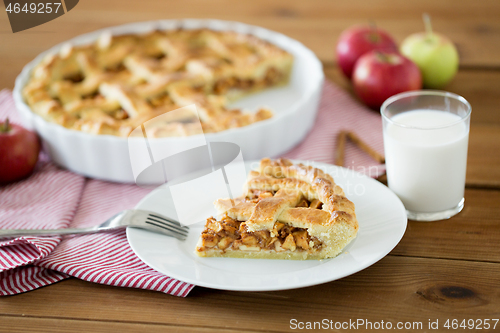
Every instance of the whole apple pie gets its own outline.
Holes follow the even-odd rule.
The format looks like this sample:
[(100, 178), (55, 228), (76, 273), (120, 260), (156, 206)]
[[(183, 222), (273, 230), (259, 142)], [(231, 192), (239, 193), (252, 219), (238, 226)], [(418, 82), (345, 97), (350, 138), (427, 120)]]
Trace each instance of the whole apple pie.
[[(64, 45), (58, 53), (47, 56), (33, 69), (30, 79), (23, 90), (23, 97), (32, 110), (46, 120), (74, 130), (97, 134), (128, 136), (133, 129), (158, 116), (191, 104), (196, 104), (198, 113), (187, 110), (176, 114), (170, 121), (154, 124), (157, 129), (151, 136), (179, 136), (222, 131), (230, 128), (241, 127), (272, 117), (272, 112), (264, 108), (250, 112), (229, 108), (228, 103), (241, 95), (286, 83), (289, 79), (293, 58), (289, 53), (276, 46), (254, 36), (232, 32), (203, 29), (193, 30), (156, 31), (142, 35), (126, 35), (114, 36), (104, 33), (94, 44), (83, 46)], [(196, 122), (202, 126), (191, 126)]]
[(250, 172), (245, 188), (245, 196), (235, 199), (220, 199), (215, 202), (215, 206), (222, 216), (219, 220), (212, 217), (208, 218), (196, 248), (198, 256), (209, 257), (261, 258), (270, 259), (321, 259), (335, 257), (355, 238), (359, 227), (356, 217), (354, 204), (346, 198), (342, 189), (336, 184), (331, 176), (318, 169), (300, 164), (295, 165), (285, 158), (274, 161), (267, 159), (261, 159), (259, 171)]

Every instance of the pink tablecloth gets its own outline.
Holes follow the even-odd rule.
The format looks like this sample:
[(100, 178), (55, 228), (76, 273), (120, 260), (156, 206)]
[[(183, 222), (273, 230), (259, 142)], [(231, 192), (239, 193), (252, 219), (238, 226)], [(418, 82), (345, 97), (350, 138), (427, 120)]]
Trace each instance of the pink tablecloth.
[[(107, 233), (62, 237), (21, 237), (8, 241), (0, 242), (0, 295), (11, 295), (35, 289), (62, 280), (71, 276), (88, 281), (116, 286), (150, 289), (178, 296), (186, 296), (194, 286), (168, 277), (147, 266), (134, 254), (127, 241), (124, 230)], [(150, 191), (133, 185), (120, 184), (88, 179), (56, 167), (42, 154), (36, 171), (30, 178), (0, 188), (0, 228), (47, 228), (80, 227), (96, 225), (119, 211), (131, 208)], [(379, 152), (383, 151), (382, 131), (380, 116), (375, 112), (367, 109), (354, 100), (345, 92), (331, 83), (325, 82), (320, 108), (314, 128), (302, 143), (284, 155), (285, 157), (310, 161), (333, 163), (337, 134), (342, 130), (353, 131)], [(374, 177), (383, 173), (384, 168), (354, 145), (347, 144), (345, 154), (346, 166)], [(12, 122), (19, 122), (10, 91), (5, 90), (0, 93), (0, 120), (8, 116)]]

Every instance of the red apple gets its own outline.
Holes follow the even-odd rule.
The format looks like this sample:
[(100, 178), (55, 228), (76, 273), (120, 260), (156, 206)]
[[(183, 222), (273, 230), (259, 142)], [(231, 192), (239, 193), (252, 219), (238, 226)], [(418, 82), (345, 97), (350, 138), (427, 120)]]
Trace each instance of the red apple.
[(4, 123), (0, 123), (0, 184), (13, 182), (25, 178), (31, 174), (36, 164), (40, 150), (40, 142), (38, 137), (35, 133), (14, 124), (9, 124), (8, 119)]
[(337, 44), (336, 50), (337, 56), (337, 61), (343, 72), (347, 78), (351, 79), (354, 67), (357, 60), (366, 53), (375, 50), (394, 52), (398, 51), (397, 45), (391, 36), (385, 31), (373, 26), (354, 26), (344, 31), (341, 35)]
[(373, 51), (362, 56), (357, 62), (353, 74), (353, 81), (354, 89), (359, 98), (368, 106), (375, 109), (379, 108), (385, 100), (391, 96), (401, 92), (412, 90), (418, 90), (422, 88), (422, 75), (417, 65), (407, 58), (399, 54), (388, 52)]

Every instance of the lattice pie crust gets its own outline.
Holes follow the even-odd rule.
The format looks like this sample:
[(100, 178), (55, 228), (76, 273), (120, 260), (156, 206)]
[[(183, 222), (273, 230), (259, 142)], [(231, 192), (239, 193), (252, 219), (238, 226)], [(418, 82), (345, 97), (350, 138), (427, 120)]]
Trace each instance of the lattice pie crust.
[(342, 189), (336, 184), (331, 176), (318, 169), (300, 164), (295, 165), (285, 159), (276, 160), (262, 159), (260, 163), (260, 170), (250, 172), (243, 197), (234, 200), (220, 199), (215, 202), (216, 209), (223, 215), (221, 219), (208, 218), (196, 248), (198, 256), (209, 257), (261, 258), (270, 259), (321, 259), (335, 257), (355, 238), (359, 227), (356, 217), (354, 204), (346, 198)]
[(34, 112), (47, 120), (71, 129), (97, 134), (107, 134), (127, 137), (132, 130), (152, 118), (193, 103), (197, 105), (199, 117), (188, 111), (176, 116), (175, 121), (157, 124), (158, 130), (151, 135), (158, 137), (199, 134), (200, 127), (191, 124), (201, 120), (203, 132), (217, 132), (232, 128), (245, 126), (272, 117), (272, 112), (265, 108), (252, 113), (245, 113), (238, 109), (228, 109), (227, 103), (243, 94), (286, 83), (291, 70), (293, 59), (289, 53), (257, 37), (231, 32), (219, 32), (205, 29), (191, 30), (156, 31), (145, 35), (129, 35), (113, 36), (105, 33), (92, 45), (77, 47), (67, 45), (57, 54), (47, 56), (33, 70), (29, 81), (23, 90), (24, 99)]

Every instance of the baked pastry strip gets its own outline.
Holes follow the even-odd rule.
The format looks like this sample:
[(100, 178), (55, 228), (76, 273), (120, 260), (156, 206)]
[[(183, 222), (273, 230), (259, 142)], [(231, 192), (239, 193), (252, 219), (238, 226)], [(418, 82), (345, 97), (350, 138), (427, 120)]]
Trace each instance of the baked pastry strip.
[(114, 36), (105, 32), (94, 44), (82, 46), (64, 45), (59, 53), (47, 56), (33, 69), (31, 77), (22, 92), (25, 100), (32, 110), (46, 120), (71, 129), (97, 134), (128, 136), (134, 128), (160, 114), (196, 103), (200, 119), (184, 119), (163, 125), (150, 133), (154, 137), (182, 136), (199, 134), (192, 122), (201, 122), (203, 132), (217, 132), (249, 125), (272, 117), (272, 111), (260, 108), (253, 113), (227, 107), (229, 102), (246, 94), (287, 83), (291, 72), (293, 57), (285, 51), (256, 37), (233, 32), (199, 29), (189, 30), (155, 31), (142, 35), (128, 35)]
[(215, 202), (215, 207), (222, 216), (220, 220), (209, 218), (197, 244), (196, 253), (203, 257), (266, 258), (270, 259), (322, 259), (334, 257), (355, 238), (359, 227), (356, 217), (354, 204), (346, 198), (342, 189), (336, 184), (331, 176), (318, 169), (300, 164), (295, 165), (285, 158), (274, 161), (262, 158), (259, 170), (250, 172), (245, 188), (245, 196), (234, 200), (228, 199), (220, 199)]

